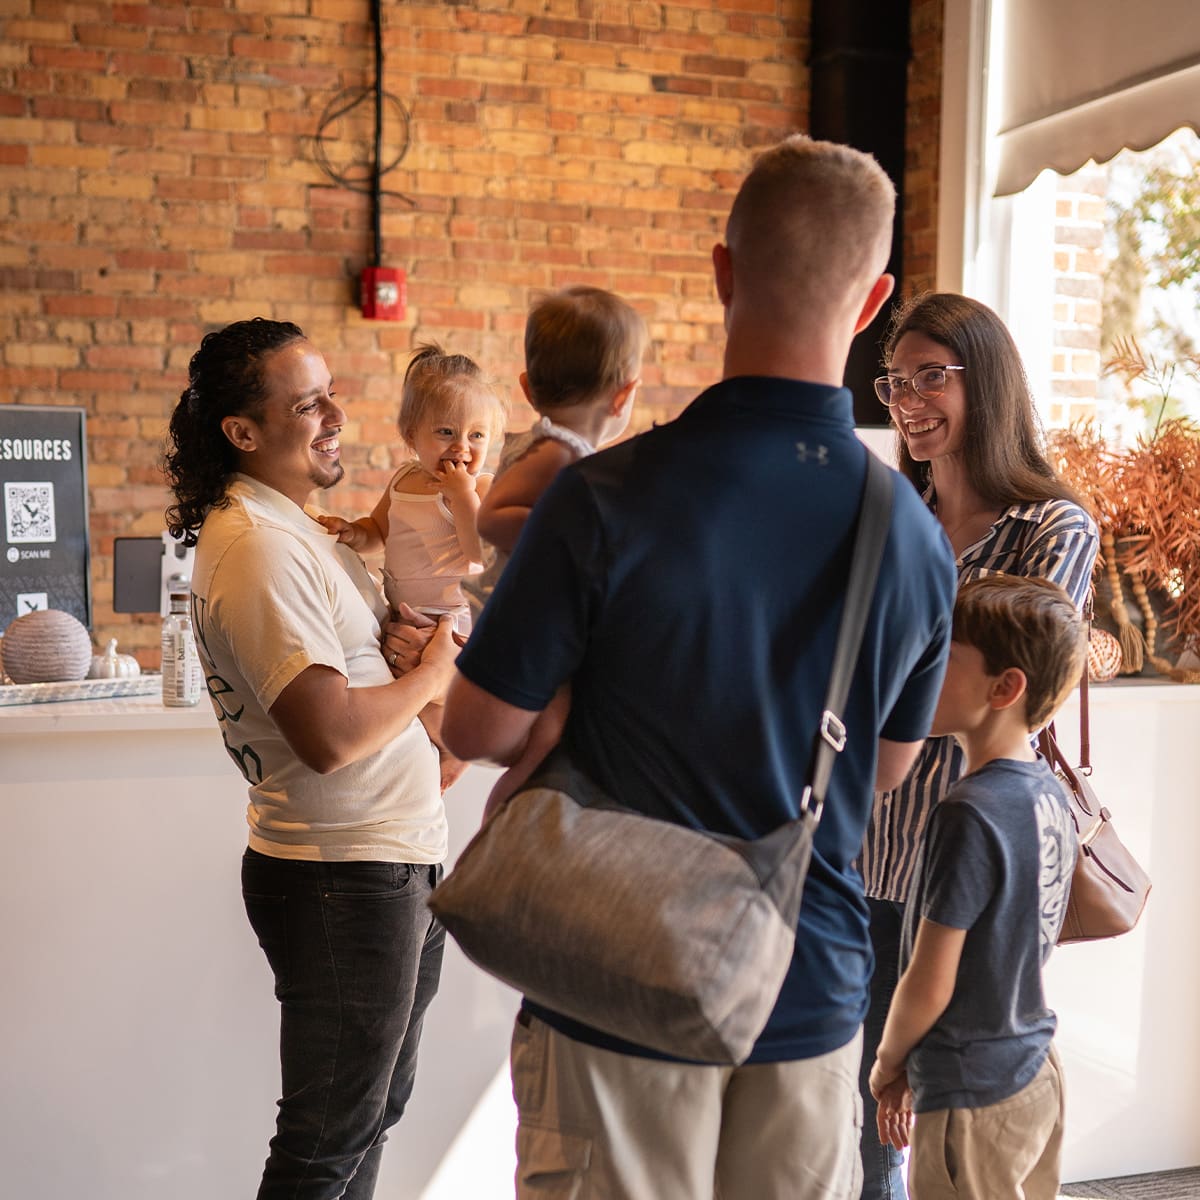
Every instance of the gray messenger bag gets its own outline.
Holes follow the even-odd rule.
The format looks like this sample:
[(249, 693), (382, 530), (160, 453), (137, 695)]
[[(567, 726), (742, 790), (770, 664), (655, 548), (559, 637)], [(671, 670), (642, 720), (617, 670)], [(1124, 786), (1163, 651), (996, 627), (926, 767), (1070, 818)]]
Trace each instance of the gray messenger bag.
[(625, 809), (578, 772), (561, 749), (552, 752), (527, 783), (480, 829), (430, 900), (430, 907), (471, 960), (536, 1003), (618, 1038), (689, 1061), (736, 1065), (747, 1058), (772, 1011), (791, 960), (805, 878), (832, 764), (847, 740), (841, 719), (890, 523), (893, 475), (870, 452), (851, 571), (824, 711), (797, 817), (762, 838), (749, 840), (697, 830)]

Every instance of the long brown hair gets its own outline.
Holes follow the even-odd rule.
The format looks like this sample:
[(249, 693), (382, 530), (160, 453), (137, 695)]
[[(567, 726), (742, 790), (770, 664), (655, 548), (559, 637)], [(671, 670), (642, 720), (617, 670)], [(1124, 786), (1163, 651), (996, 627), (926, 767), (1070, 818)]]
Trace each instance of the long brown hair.
[[(966, 419), (964, 453), (971, 484), (983, 499), (999, 506), (1053, 499), (1079, 500), (1059, 478), (1044, 454), (1042, 433), (1020, 355), (1006, 326), (990, 308), (973, 299), (955, 293), (933, 293), (915, 298), (896, 313), (885, 344), (885, 361), (890, 361), (903, 334), (917, 332), (950, 349), (963, 365)], [(930, 465), (912, 459), (902, 435), (897, 431), (899, 469), (923, 492), (931, 478)]]

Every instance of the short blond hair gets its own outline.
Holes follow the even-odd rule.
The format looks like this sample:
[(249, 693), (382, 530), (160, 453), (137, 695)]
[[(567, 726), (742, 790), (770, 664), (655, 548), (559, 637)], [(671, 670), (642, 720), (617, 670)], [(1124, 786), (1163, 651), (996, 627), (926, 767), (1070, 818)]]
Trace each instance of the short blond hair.
[(873, 157), (851, 147), (794, 134), (758, 157), (737, 194), (727, 224), (726, 236), (736, 279), (751, 282), (760, 307), (793, 313), (833, 302), (872, 284), (885, 269), (890, 250), (895, 209), (895, 187)]

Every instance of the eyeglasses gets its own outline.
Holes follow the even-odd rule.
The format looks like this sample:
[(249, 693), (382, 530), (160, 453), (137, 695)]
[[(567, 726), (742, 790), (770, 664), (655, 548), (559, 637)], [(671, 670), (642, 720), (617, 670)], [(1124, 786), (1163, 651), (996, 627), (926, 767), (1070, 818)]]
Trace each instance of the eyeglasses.
[(905, 389), (909, 388), (917, 396), (924, 400), (936, 400), (944, 394), (948, 371), (965, 371), (965, 366), (945, 364), (927, 366), (917, 371), (909, 378), (889, 374), (877, 377), (874, 381), (874, 387), (879, 400), (886, 406), (891, 407), (899, 402)]

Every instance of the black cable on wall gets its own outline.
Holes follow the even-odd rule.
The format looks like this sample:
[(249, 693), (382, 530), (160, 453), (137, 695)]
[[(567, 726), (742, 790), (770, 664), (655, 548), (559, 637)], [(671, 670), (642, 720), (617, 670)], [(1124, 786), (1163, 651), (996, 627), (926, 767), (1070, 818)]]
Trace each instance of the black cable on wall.
[[(374, 80), (367, 86), (344, 89), (333, 96), (319, 116), (313, 142), (314, 159), (335, 186), (370, 195), (372, 199), (373, 265), (379, 266), (382, 250), (381, 223), (383, 196), (398, 198), (411, 206), (414, 201), (403, 193), (382, 187), (383, 178), (398, 167), (410, 147), (410, 114), (401, 99), (384, 88), (385, 68), (381, 0), (371, 0), (371, 16), (374, 33)], [(335, 164), (331, 155), (336, 147), (343, 147), (350, 139), (341, 123), (369, 100), (373, 101), (373, 122), (370, 142), (360, 139), (359, 154), (340, 155), (341, 165)], [(385, 126), (391, 121), (391, 144), (397, 148), (385, 163)]]
[(384, 57), (381, 0), (371, 0), (371, 11), (374, 39), (375, 74), (374, 79), (374, 131), (371, 180), (372, 225), (373, 233), (373, 253), (372, 266), (382, 267), (382, 221), (381, 166), (383, 151), (384, 101)]

